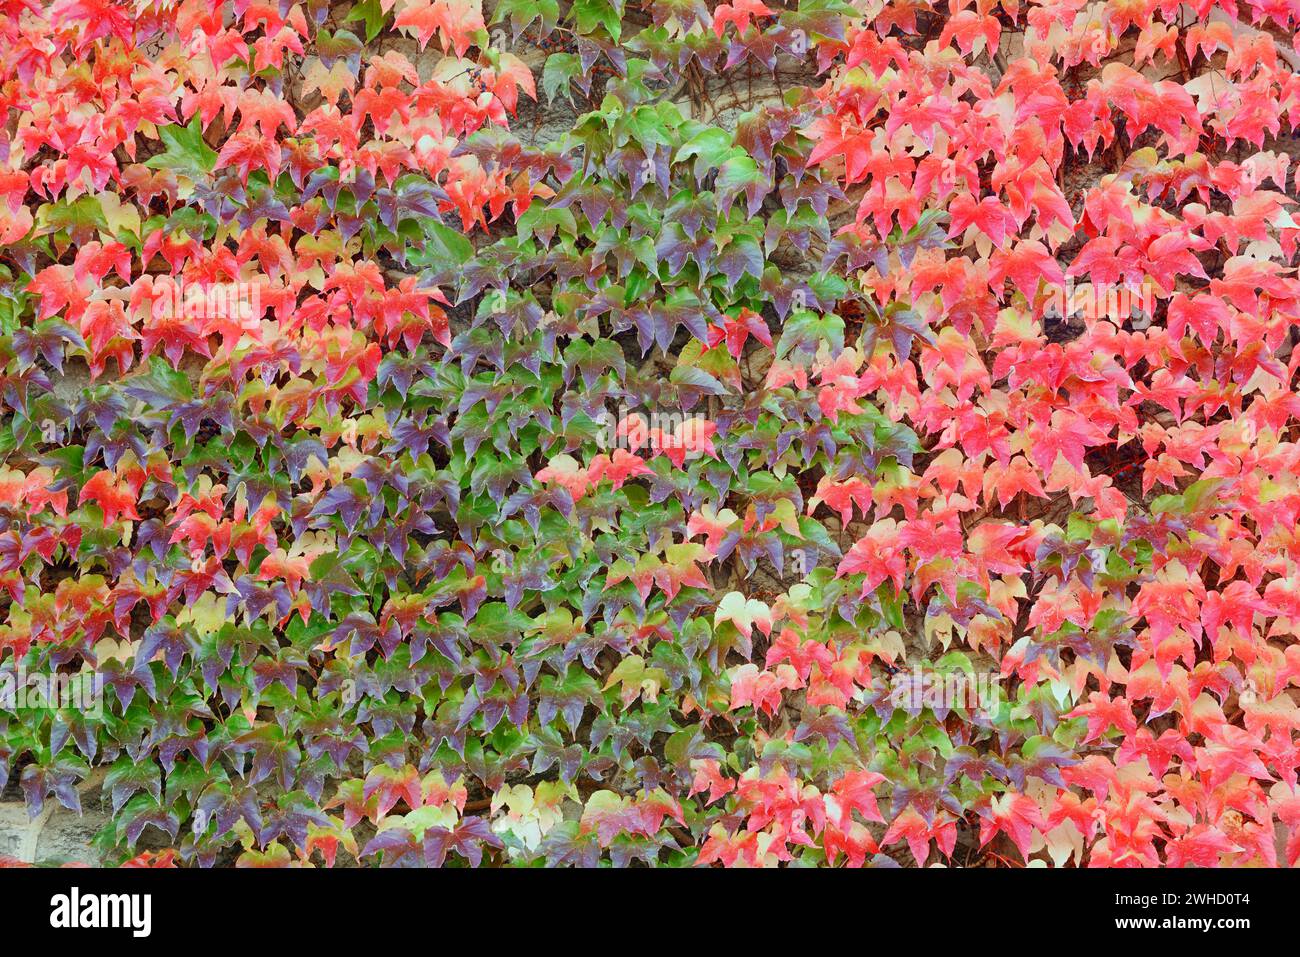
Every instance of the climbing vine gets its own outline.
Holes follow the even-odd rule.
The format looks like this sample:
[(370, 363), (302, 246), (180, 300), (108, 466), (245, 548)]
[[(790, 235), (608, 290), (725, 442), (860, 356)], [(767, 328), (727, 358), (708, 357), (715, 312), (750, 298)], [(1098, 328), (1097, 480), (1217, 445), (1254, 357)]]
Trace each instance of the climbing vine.
[(1084, 0), (493, 1), (0, 0), (0, 777), (36, 816), (97, 801), (108, 813), (96, 850), (109, 863), (211, 865), (772, 865), (1137, 866), (1294, 865), (1300, 854), (1296, 687), (1300, 682), (1300, 420), (1294, 152), (1300, 97), (1294, 2)]

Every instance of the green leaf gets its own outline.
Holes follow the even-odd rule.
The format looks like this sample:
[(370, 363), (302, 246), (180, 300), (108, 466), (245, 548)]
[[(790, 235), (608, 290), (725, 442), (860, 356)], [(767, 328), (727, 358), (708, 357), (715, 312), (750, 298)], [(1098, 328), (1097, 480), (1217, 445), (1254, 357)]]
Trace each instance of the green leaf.
[(166, 148), (163, 152), (146, 161), (145, 166), (154, 169), (168, 169), (183, 173), (195, 180), (203, 178), (215, 168), (218, 154), (205, 143), (197, 114), (187, 126), (173, 125), (160, 128), (159, 135)]
[(599, 26), (603, 27), (613, 41), (617, 43), (621, 37), (621, 16), (619, 11), (610, 3), (605, 0), (576, 0), (570, 11), (570, 16), (574, 19), (579, 33), (589, 35)]
[(582, 73), (581, 63), (576, 54), (561, 52), (549, 55), (543, 68), (542, 87), (549, 103), (554, 101), (558, 92), (563, 89), (567, 98), (573, 101), (569, 91), (571, 81)]
[(352, 22), (359, 21), (364, 23), (366, 31), (366, 42), (371, 42), (377, 37), (384, 27), (387, 17), (380, 0), (362, 0), (362, 2), (355, 4), (344, 18), (344, 22)]

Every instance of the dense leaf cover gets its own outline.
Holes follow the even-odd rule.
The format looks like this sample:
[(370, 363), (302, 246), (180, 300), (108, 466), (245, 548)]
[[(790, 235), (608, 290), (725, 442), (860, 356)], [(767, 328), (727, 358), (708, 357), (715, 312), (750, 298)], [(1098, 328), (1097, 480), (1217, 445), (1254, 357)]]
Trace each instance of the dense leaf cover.
[[(100, 707), (8, 702), (0, 713), (0, 775), (37, 815), (100, 787), (112, 820), (98, 839), (108, 860), (171, 864), (592, 865), (1276, 865), (1300, 858), (1296, 690), (1300, 680), (1300, 410), (1292, 132), (1300, 122), (1297, 0), (1156, 0), (792, 0), (788, 3), (600, 0), (0, 1), (0, 677), (88, 674), (102, 682)], [(993, 684), (992, 701), (929, 694), (979, 677)], [(1141, 289), (1140, 302), (1097, 293)]]

